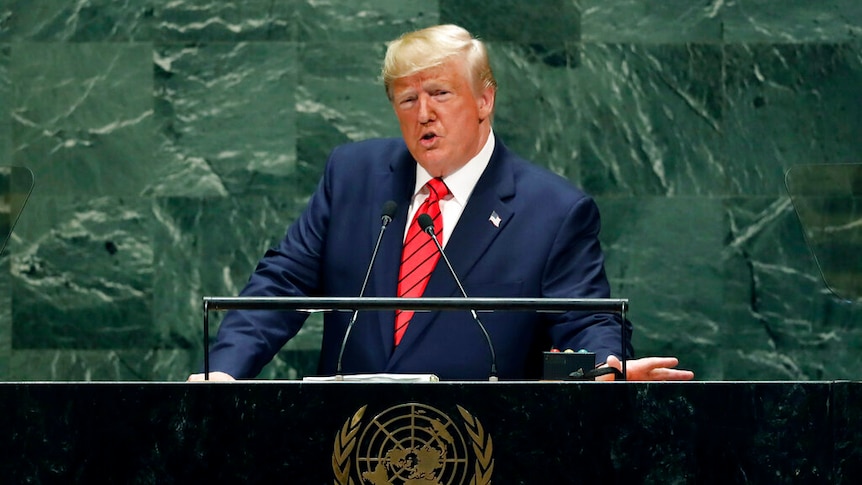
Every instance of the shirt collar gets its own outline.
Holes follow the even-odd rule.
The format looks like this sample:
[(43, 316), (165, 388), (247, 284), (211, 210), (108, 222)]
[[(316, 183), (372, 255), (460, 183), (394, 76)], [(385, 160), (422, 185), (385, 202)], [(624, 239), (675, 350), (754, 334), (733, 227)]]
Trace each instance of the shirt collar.
[[(489, 163), (495, 147), (495, 137), (492, 129), (485, 144), (478, 154), (462, 167), (443, 179), (450, 192), (452, 198), (463, 207), (466, 203), (479, 179)], [(416, 183), (414, 190), (414, 197), (422, 190), (427, 182), (432, 178), (422, 166), (417, 164)]]

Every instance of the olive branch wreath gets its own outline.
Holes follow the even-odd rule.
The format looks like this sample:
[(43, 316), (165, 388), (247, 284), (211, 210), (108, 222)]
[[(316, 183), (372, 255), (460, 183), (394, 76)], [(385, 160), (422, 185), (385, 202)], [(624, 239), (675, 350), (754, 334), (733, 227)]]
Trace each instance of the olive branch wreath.
[(353, 481), (349, 478), (350, 466), (350, 455), (356, 443), (356, 436), (359, 430), (359, 426), (367, 405), (360, 408), (350, 419), (345, 422), (341, 430), (336, 436), (332, 460), (332, 464), (336, 485), (352, 485)]
[(474, 466), (475, 472), (471, 485), (490, 485), (494, 465), (493, 454), (493, 444), (490, 434), (485, 433), (484, 429), (479, 420), (475, 418), (465, 409), (459, 405), (456, 406), (458, 410), (465, 422), (468, 433), (472, 440), (474, 453), (476, 457), (476, 461)]

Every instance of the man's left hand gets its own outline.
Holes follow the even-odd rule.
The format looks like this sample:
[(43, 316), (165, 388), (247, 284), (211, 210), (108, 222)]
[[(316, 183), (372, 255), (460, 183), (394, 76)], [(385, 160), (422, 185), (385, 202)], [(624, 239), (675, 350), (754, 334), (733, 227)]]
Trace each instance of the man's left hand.
[[(673, 357), (646, 357), (639, 359), (634, 359), (626, 361), (626, 381), (669, 381), (690, 380), (694, 378), (694, 373), (688, 370), (674, 369), (679, 363), (677, 358)], [(616, 356), (610, 355), (605, 366), (609, 366), (622, 371), (622, 363)], [(610, 381), (614, 380), (614, 374), (600, 376), (595, 379), (599, 381)]]

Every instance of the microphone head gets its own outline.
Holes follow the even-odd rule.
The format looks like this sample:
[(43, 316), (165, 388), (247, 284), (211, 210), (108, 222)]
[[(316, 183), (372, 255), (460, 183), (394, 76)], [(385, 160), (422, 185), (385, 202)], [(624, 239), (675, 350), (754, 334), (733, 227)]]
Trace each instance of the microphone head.
[(418, 216), (418, 223), (420, 227), (423, 231), (433, 235), (434, 233), (433, 220), (427, 213), (423, 213)]
[(397, 204), (394, 200), (390, 200), (385, 202), (382, 209), (381, 220), (383, 225), (388, 225), (392, 220), (397, 209)]

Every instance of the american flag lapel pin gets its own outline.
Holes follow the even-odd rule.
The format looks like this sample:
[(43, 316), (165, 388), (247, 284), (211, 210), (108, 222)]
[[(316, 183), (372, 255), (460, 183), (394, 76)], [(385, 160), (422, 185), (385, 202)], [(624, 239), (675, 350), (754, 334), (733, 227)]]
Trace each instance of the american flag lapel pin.
[(501, 221), (501, 217), (495, 212), (497, 211), (492, 211), (491, 216), (490, 214), (489, 220), (495, 227), (499, 228)]

